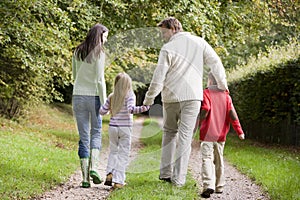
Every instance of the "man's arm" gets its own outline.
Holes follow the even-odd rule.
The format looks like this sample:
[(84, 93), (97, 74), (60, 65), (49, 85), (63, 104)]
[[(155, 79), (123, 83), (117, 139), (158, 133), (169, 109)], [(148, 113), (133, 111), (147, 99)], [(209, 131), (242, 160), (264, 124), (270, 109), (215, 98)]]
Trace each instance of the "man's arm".
[(204, 64), (205, 64), (210, 67), (211, 71), (215, 78), (216, 79), (218, 88), (222, 90), (228, 90), (228, 87), (226, 77), (225, 69), (219, 57), (212, 47), (204, 40), (205, 44), (204, 54)]
[(152, 105), (154, 102), (155, 97), (162, 91), (164, 85), (164, 81), (169, 68), (169, 64), (170, 64), (167, 52), (163, 50), (160, 53), (158, 63), (153, 75), (152, 80), (147, 92), (146, 93), (145, 98), (143, 102), (144, 105)]

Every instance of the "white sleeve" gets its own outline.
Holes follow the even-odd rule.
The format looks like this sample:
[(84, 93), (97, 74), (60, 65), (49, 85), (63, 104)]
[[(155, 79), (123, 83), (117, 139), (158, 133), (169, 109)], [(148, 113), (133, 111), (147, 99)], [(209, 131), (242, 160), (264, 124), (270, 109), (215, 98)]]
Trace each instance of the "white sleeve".
[(218, 88), (222, 90), (228, 90), (228, 89), (225, 70), (220, 58), (219, 57), (212, 47), (205, 41), (206, 45), (205, 43), (204, 56), (204, 64), (205, 64), (210, 67), (211, 71), (215, 78), (216, 79)]
[(145, 98), (143, 104), (146, 105), (152, 105), (154, 102), (155, 97), (162, 91), (164, 85), (164, 81), (169, 68), (170, 64), (167, 52), (165, 50), (161, 50), (159, 56), (158, 63), (153, 75), (152, 80), (149, 87), (147, 92), (146, 93)]

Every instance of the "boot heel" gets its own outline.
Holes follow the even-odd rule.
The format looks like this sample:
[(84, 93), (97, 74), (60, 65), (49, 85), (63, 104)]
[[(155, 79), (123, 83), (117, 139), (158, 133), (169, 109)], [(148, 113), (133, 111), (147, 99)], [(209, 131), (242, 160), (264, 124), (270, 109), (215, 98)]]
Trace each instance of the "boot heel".
[(96, 171), (91, 170), (90, 173), (90, 175), (92, 179), (94, 184), (101, 184), (102, 182), (101, 178)]
[(88, 182), (82, 182), (82, 188), (90, 188), (90, 183)]

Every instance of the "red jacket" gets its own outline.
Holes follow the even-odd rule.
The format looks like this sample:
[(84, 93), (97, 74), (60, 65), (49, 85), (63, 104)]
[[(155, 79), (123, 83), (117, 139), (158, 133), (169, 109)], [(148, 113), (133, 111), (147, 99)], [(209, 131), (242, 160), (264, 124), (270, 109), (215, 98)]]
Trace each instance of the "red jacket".
[[(205, 119), (200, 122), (200, 140), (204, 141), (217, 142), (221, 142), (226, 141), (226, 136), (229, 131), (230, 127), (230, 122), (237, 134), (239, 135), (243, 134), (243, 131), (237, 115), (233, 105), (232, 100), (228, 92), (213, 88), (214, 89), (210, 89), (206, 88), (203, 94), (203, 101), (200, 109), (207, 111), (207, 115)], [(230, 113), (231, 110), (231, 115)]]

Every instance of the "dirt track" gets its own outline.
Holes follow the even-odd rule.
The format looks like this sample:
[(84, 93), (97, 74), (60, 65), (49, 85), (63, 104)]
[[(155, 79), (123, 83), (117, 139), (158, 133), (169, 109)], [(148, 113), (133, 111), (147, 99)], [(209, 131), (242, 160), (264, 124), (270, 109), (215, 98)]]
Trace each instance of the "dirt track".
[[(102, 184), (98, 185), (91, 184), (91, 188), (84, 189), (80, 187), (81, 177), (81, 172), (82, 171), (78, 170), (71, 176), (67, 182), (38, 197), (32, 199), (39, 200), (60, 200), (64, 199), (69, 200), (97, 200), (106, 199), (109, 194), (110, 187), (106, 186)], [(210, 199), (227, 200), (269, 200), (266, 194), (263, 193), (259, 186), (255, 184), (247, 177), (238, 172), (234, 167), (225, 162), (226, 184), (223, 194), (212, 194)], [(201, 180), (200, 171), (201, 161), (199, 149), (199, 142), (193, 140), (191, 156), (189, 162), (189, 168), (192, 173), (193, 177), (197, 180), (199, 188), (199, 195), (201, 191)], [(139, 118), (134, 122), (132, 141), (131, 160), (134, 159), (140, 146), (139, 140), (139, 135), (142, 129), (143, 119)], [(104, 164), (100, 166), (100, 172), (102, 177), (105, 178), (105, 169), (107, 161), (108, 155), (108, 150), (103, 148), (101, 155)]]

